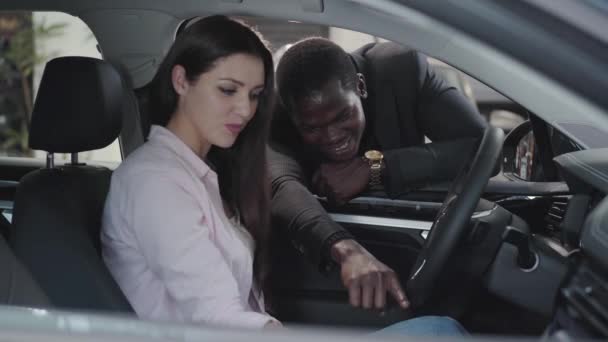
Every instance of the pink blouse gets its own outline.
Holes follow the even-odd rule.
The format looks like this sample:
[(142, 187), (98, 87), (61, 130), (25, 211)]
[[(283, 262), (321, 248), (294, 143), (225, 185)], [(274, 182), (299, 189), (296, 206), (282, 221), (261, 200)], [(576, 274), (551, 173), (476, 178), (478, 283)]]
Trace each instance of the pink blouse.
[(138, 315), (146, 319), (208, 324), (247, 328), (260, 328), (274, 319), (264, 311), (263, 297), (253, 282), (253, 251), (255, 247), (250, 234), (236, 222), (226, 217), (219, 191), (217, 174), (171, 131), (159, 126), (153, 126), (148, 141), (125, 160), (113, 174), (109, 193), (107, 197), (103, 216), (101, 237), (103, 258), (110, 271)]

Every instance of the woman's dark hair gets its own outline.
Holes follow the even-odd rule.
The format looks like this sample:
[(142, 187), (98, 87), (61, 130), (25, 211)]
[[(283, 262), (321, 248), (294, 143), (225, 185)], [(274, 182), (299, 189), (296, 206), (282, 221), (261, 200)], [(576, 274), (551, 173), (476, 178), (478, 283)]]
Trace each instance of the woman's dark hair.
[(241, 221), (256, 241), (256, 252), (254, 264), (254, 271), (258, 282), (262, 283), (267, 273), (268, 237), (270, 221), (270, 205), (269, 182), (267, 174), (266, 147), (268, 131), (273, 103), (273, 94), (274, 80), (272, 56), (261, 35), (243, 23), (220, 15), (203, 18), (194, 22), (179, 33), (173, 45), (161, 64), (152, 82), (150, 94), (151, 123), (166, 126), (177, 107), (178, 96), (173, 87), (171, 76), (174, 65), (181, 65), (185, 70), (187, 79), (191, 82), (196, 81), (200, 75), (212, 69), (219, 59), (235, 54), (242, 53), (258, 57), (264, 62), (265, 88), (260, 96), (255, 114), (230, 148), (225, 149), (213, 146), (208, 155), (208, 160), (218, 175), (221, 197), (234, 213), (238, 214)]

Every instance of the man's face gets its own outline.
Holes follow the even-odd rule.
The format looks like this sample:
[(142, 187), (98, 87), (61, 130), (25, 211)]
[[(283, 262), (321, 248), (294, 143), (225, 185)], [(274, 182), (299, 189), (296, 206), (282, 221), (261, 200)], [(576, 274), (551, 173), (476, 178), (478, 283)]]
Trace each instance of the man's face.
[(356, 156), (365, 127), (365, 119), (361, 102), (361, 90), (364, 85), (362, 79), (358, 89), (344, 89), (340, 80), (331, 80), (318, 91), (314, 91), (296, 102), (296, 106), (292, 112), (292, 119), (304, 143), (320, 152), (324, 158), (330, 161), (348, 161)]

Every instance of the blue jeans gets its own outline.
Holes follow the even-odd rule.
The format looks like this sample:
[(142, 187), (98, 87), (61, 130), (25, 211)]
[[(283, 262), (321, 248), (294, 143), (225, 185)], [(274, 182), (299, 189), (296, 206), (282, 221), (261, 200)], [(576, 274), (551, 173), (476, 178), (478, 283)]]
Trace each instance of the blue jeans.
[(443, 316), (423, 316), (396, 323), (371, 334), (374, 335), (387, 335), (418, 336), (462, 336), (467, 335), (466, 330), (455, 320), (449, 317)]

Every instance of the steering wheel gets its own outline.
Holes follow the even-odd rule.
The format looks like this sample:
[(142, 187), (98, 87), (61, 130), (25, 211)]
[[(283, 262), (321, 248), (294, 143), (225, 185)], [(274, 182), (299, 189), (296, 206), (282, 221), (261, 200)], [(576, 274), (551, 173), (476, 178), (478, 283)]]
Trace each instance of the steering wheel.
[(406, 285), (408, 298), (414, 307), (419, 307), (428, 299), (439, 276), (446, 266), (447, 262), (459, 243), (468, 234), (471, 217), (492, 174), (502, 150), (504, 134), (501, 129), (494, 127), (488, 127), (485, 131), (480, 144), (476, 152), (463, 168), (458, 177), (454, 180), (430, 230), (429, 234), (413, 267)]

